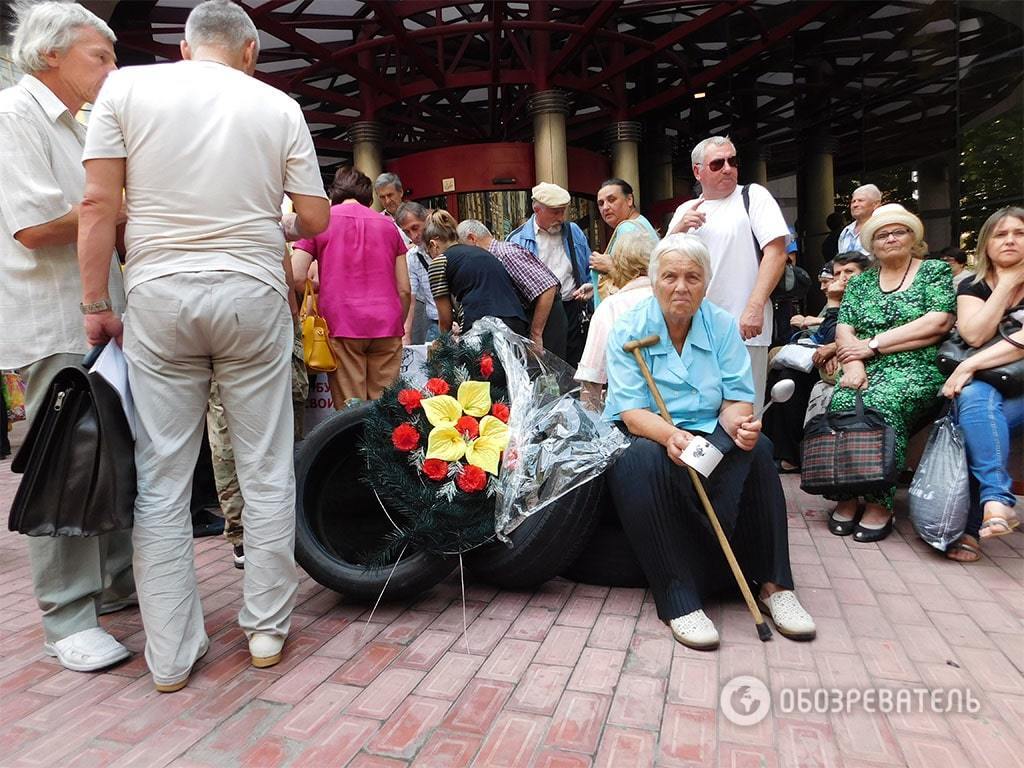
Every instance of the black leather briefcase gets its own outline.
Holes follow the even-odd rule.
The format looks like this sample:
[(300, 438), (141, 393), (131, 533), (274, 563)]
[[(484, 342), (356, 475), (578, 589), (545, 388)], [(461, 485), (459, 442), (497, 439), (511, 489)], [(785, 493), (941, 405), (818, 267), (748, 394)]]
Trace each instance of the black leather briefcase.
[(51, 382), (42, 408), (34, 415), (25, 441), (11, 465), (12, 472), (24, 474), (15, 496), (8, 523), (9, 530), (34, 536), (92, 536), (132, 527), (136, 480), (133, 439), (118, 393), (105, 379), (81, 366), (69, 366), (60, 370)]

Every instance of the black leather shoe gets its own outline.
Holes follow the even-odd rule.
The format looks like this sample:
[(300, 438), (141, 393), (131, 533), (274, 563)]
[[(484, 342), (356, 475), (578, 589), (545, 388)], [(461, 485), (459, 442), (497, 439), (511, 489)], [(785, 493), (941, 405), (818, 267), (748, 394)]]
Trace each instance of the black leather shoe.
[(840, 520), (835, 517), (835, 509), (832, 510), (829, 517), (829, 529), (832, 534), (839, 536), (848, 536), (852, 534), (857, 527), (864, 510), (864, 506), (859, 504), (853, 518), (848, 520)]
[(893, 529), (894, 525), (894, 516), (892, 513), (885, 525), (880, 528), (866, 528), (858, 523), (855, 528), (853, 534), (854, 540), (861, 543), (875, 542), (880, 541), (889, 536)]

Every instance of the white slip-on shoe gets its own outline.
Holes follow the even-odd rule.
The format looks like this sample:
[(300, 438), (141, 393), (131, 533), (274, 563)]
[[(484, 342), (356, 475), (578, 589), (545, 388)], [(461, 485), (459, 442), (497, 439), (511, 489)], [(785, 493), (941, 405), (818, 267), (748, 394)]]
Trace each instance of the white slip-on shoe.
[(671, 620), (670, 625), (674, 638), (682, 644), (696, 650), (713, 650), (719, 646), (719, 634), (713, 623), (703, 610), (699, 609), (685, 615)]
[[(182, 677), (177, 680), (169, 682), (159, 682), (154, 676), (154, 681), (155, 689), (161, 693), (172, 693), (183, 689), (188, 683), (194, 667), (195, 662), (193, 662), (193, 667)], [(205, 637), (196, 656), (196, 661), (204, 657), (208, 651), (210, 646), (209, 637)]]
[(792, 590), (782, 590), (772, 594), (765, 600), (761, 601), (762, 609), (769, 613), (780, 634), (792, 640), (813, 640), (816, 635), (816, 627), (812, 618), (800, 603)]
[(276, 665), (282, 659), (285, 636), (256, 632), (249, 639), (249, 647), (252, 665), (258, 668), (264, 668)]
[(44, 650), (46, 654), (57, 658), (61, 665), (67, 669), (82, 672), (98, 671), (124, 660), (130, 656), (129, 650), (103, 629), (96, 627), (75, 633), (54, 643), (44, 643)]

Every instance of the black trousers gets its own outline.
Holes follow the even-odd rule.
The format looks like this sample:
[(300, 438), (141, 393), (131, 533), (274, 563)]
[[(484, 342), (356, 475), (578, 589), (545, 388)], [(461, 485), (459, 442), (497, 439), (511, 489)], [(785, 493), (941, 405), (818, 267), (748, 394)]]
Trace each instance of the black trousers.
[(578, 366), (584, 350), (589, 323), (590, 311), (590, 302), (584, 301), (571, 300), (562, 302), (567, 321), (567, 335), (565, 360), (574, 367)]
[[(607, 477), (613, 500), (627, 537), (645, 572), (661, 619), (667, 621), (702, 608), (703, 598), (735, 582), (686, 469), (671, 463), (663, 446), (645, 438), (635, 438), (628, 450), (610, 467)], [(762, 435), (752, 452), (732, 449), (703, 484), (746, 578), (756, 585), (771, 582), (785, 588), (794, 588), (789, 558), (785, 501), (779, 477), (773, 462), (771, 441)]]
[(11, 450), (8, 434), (8, 425), (7, 404), (5, 398), (0, 395), (0, 458), (4, 458), (10, 454)]
[(555, 354), (564, 360), (567, 354), (567, 319), (563, 303), (556, 298), (552, 305), (543, 333), (543, 343), (546, 350)]
[(774, 404), (764, 417), (763, 432), (774, 443), (774, 458), (800, 466), (800, 447), (802, 442), (804, 429), (803, 424), (812, 389), (821, 378), (816, 368), (809, 372), (787, 368), (783, 368), (769, 371), (766, 388), (769, 393), (773, 385), (783, 379), (793, 379), (795, 386), (794, 394), (787, 402)]

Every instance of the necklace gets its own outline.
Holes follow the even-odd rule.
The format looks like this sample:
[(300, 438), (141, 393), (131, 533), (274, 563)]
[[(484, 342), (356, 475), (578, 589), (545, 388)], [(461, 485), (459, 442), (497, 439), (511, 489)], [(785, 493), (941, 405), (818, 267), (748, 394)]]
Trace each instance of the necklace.
[(894, 289), (888, 290), (881, 289), (881, 269), (879, 272), (879, 290), (881, 293), (886, 295), (894, 293), (900, 290), (903, 286), (908, 275), (914, 258), (910, 258), (905, 271), (898, 285)]

